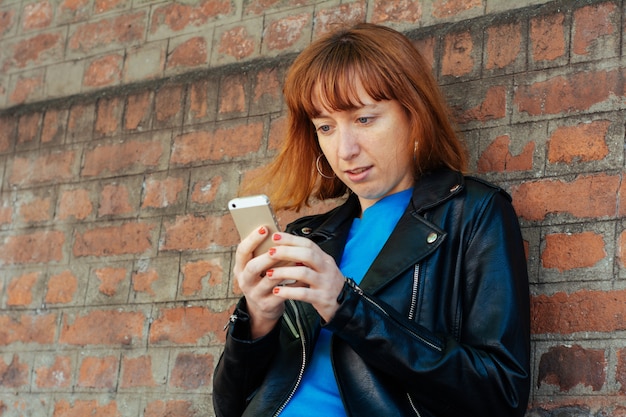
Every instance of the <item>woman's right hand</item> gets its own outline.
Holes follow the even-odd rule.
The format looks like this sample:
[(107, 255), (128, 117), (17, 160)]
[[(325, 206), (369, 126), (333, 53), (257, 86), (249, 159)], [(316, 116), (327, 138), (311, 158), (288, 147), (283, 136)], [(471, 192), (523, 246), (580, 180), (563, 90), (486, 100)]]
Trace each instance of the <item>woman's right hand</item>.
[(246, 298), (246, 304), (250, 317), (251, 335), (253, 339), (263, 336), (271, 331), (282, 315), (284, 310), (284, 300), (273, 295), (272, 291), (277, 284), (273, 281), (265, 278), (265, 272), (276, 262), (266, 253), (260, 254), (255, 258), (253, 253), (263, 240), (269, 238), (269, 232), (267, 227), (261, 227), (243, 239), (237, 248), (235, 256), (235, 263), (233, 271), (238, 284)]

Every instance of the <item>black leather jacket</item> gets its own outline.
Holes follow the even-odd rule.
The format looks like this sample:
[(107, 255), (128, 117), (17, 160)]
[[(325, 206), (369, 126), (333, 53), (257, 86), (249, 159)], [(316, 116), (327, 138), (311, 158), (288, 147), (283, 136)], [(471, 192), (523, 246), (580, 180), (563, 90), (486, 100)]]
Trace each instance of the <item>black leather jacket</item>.
[[(386, 244), (359, 285), (348, 279), (339, 298), (340, 306), (334, 318), (324, 324), (309, 304), (288, 301), (283, 319), (269, 335), (250, 341), (244, 298), (240, 301), (233, 317), (223, 354), (214, 374), (213, 402), (216, 416), (275, 416), (291, 397), (310, 359), (312, 348), (321, 325), (333, 331), (332, 361), (341, 396), (349, 416), (447, 416), (506, 417), (523, 416), (526, 410), (530, 386), (529, 297), (526, 261), (518, 221), (507, 194), (497, 187), (450, 170), (441, 170), (422, 177), (417, 183), (409, 206)], [(325, 214), (302, 218), (289, 226), (289, 232), (309, 237), (339, 262), (353, 217), (359, 213), (358, 201), (352, 195), (345, 204)]]

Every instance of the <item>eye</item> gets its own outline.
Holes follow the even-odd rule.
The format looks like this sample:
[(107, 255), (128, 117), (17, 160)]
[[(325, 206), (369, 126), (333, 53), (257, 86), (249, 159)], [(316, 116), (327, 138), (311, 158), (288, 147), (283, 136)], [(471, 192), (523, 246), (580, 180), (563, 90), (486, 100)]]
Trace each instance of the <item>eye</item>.
[(363, 117), (357, 117), (357, 123), (362, 124), (366, 124), (370, 122), (371, 122), (372, 117), (361, 116)]

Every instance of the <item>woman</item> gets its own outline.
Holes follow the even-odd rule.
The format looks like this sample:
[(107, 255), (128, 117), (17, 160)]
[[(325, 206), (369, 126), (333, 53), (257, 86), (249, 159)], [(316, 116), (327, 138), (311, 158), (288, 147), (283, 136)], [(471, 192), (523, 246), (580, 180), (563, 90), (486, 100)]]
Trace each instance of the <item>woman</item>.
[[(526, 263), (518, 222), (508, 195), (499, 188), (463, 174), (467, 167), (466, 153), (449, 120), (446, 106), (427, 64), (407, 38), (393, 30), (367, 23), (318, 39), (298, 56), (287, 75), (284, 91), (289, 111), (289, 129), (284, 147), (259, 184), (277, 184), (271, 195), (276, 208), (300, 209), (312, 198), (324, 200), (348, 195), (346, 202), (328, 213), (302, 218), (289, 225), (286, 232), (269, 235), (265, 226), (243, 239), (236, 251), (234, 274), (244, 294), (232, 316), (224, 352), (215, 371), (213, 396), (216, 416), (523, 416), (529, 396), (529, 302)], [(266, 238), (275, 244), (269, 252), (253, 257), (253, 250)], [(297, 281), (292, 285), (278, 285), (285, 279)]]

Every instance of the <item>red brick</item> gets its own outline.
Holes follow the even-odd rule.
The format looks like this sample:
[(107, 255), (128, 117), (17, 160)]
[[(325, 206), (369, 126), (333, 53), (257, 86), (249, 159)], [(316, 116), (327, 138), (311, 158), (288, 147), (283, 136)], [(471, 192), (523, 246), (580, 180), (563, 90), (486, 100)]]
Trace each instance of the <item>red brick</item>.
[(145, 194), (142, 205), (142, 208), (165, 208), (178, 202), (179, 197), (185, 186), (182, 178), (170, 177), (162, 180), (151, 178), (146, 179), (144, 187), (145, 187)]
[(240, 241), (231, 218), (228, 214), (221, 217), (201, 217), (190, 215), (177, 217), (173, 222), (165, 222), (165, 237), (161, 245), (160, 250), (171, 250), (178, 251), (206, 249), (212, 245), (229, 246), (236, 244)]
[(70, 38), (68, 44), (68, 50), (79, 53), (90, 53), (96, 48), (107, 47), (112, 44), (127, 45), (134, 44), (144, 39), (146, 14), (143, 10), (138, 12), (130, 14), (124, 14), (113, 18), (105, 19), (99, 21), (86, 23), (79, 25)]
[(82, 362), (80, 368), (77, 382), (79, 387), (107, 389), (114, 389), (117, 377), (117, 370), (119, 366), (119, 362), (117, 356), (108, 356), (106, 357), (85, 357)]
[(2, 10), (0, 13), (0, 36), (3, 36), (9, 32), (10, 32), (14, 25), (17, 20), (16, 14), (15, 10)]
[(263, 124), (259, 122), (245, 125), (236, 126), (232, 128), (227, 128), (219, 129), (212, 133), (208, 132), (193, 132), (181, 135), (175, 138), (170, 163), (175, 164), (188, 164), (205, 161), (217, 161), (227, 158), (231, 158), (245, 155), (252, 152), (258, 151), (262, 143), (263, 131)]
[(29, 374), (30, 368), (28, 364), (21, 362), (18, 355), (14, 354), (10, 363), (7, 363), (0, 357), (0, 380), (4, 388), (19, 388), (29, 384)]
[(182, 111), (183, 91), (183, 87), (179, 85), (164, 87), (156, 93), (155, 102), (155, 107), (156, 121), (161, 123), (162, 125), (167, 123), (174, 124), (179, 122)]
[(574, 26), (572, 46), (573, 52), (578, 55), (586, 55), (590, 53), (590, 49), (601, 44), (598, 43), (598, 39), (610, 35), (617, 35), (619, 28), (614, 25), (613, 16), (620, 11), (613, 2), (605, 2), (605, 3), (583, 7), (574, 12)]
[(125, 6), (126, 2), (125, 0), (95, 0), (94, 7), (94, 11), (98, 14), (122, 8)]
[(40, 276), (40, 272), (31, 272), (15, 278), (8, 283), (7, 290), (7, 306), (29, 306), (33, 301), (33, 288), (37, 282)]
[(619, 391), (622, 395), (626, 394), (626, 349), (621, 348), (617, 352), (617, 362), (616, 381), (619, 383), (620, 387)]
[(545, 247), (542, 253), (542, 266), (545, 268), (554, 268), (561, 272), (578, 268), (589, 268), (606, 258), (605, 244), (602, 235), (591, 232), (583, 232), (572, 234), (550, 234), (545, 237)]
[(446, 35), (444, 41), (444, 51), (441, 66), (441, 73), (445, 76), (453, 76), (458, 77), (469, 74), (473, 71), (475, 63), (472, 54), (474, 45), (472, 37), (470, 32), (464, 32), (462, 33), (454, 33)]
[(51, 208), (52, 203), (50, 198), (33, 198), (32, 200), (23, 203), (19, 208), (19, 214), (25, 223), (34, 223), (47, 221), (52, 219)]
[(280, 109), (282, 92), (282, 87), (278, 72), (276, 69), (272, 68), (273, 69), (262, 70), (257, 73), (255, 83), (252, 100), (252, 104), (261, 106), (260, 112), (264, 112), (261, 110), (266, 108), (265, 112), (266, 114), (273, 105)]
[(191, 196), (191, 201), (195, 203), (202, 204), (210, 204), (214, 201), (218, 191), (223, 181), (223, 177), (219, 176), (211, 179), (207, 181), (200, 181), (194, 184)]
[(156, 294), (152, 287), (152, 284), (159, 279), (158, 273), (154, 268), (144, 272), (137, 272), (132, 275), (133, 291), (145, 293), (153, 297), (157, 295)]
[(246, 109), (246, 101), (247, 103), (246, 94), (244, 88), (245, 82), (243, 82), (240, 76), (231, 76), (223, 79), (221, 89), (219, 109), (219, 113), (222, 114), (234, 112), (244, 112)]
[(499, 136), (490, 144), (480, 156), (478, 162), (478, 172), (484, 173), (489, 172), (510, 172), (531, 170), (533, 167), (533, 156), (535, 149), (535, 143), (533, 142), (526, 144), (522, 152), (518, 155), (512, 155), (509, 148), (511, 141), (509, 136)]
[(36, 385), (40, 388), (69, 388), (71, 385), (71, 377), (72, 373), (71, 362), (71, 358), (67, 356), (57, 356), (54, 363), (49, 367), (40, 367), (35, 370), (36, 376)]
[(53, 417), (82, 417), (86, 416), (93, 417), (121, 417), (116, 401), (112, 401), (105, 405), (100, 405), (98, 401), (94, 400), (75, 400), (73, 404), (65, 399), (60, 399), (55, 404)]
[(462, 109), (454, 108), (457, 112), (457, 122), (462, 124), (477, 121), (482, 122), (500, 119), (506, 117), (506, 111), (507, 107), (506, 102), (506, 88), (502, 86), (492, 86), (486, 91), (484, 99), (481, 103), (474, 107), (467, 109)]
[(436, 0), (433, 4), (433, 16), (443, 19), (453, 17), (465, 11), (470, 10), (476, 8), (483, 8), (483, 0)]
[(570, 182), (549, 179), (534, 181), (529, 181), (513, 187), (511, 191), (516, 210), (519, 216), (530, 221), (542, 221), (549, 214), (568, 214), (577, 218), (595, 218), (609, 216), (615, 216), (616, 206), (616, 198), (620, 181), (620, 177), (601, 174), (596, 175), (580, 176)]
[(152, 247), (152, 238), (151, 233), (155, 226), (148, 223), (126, 223), (120, 226), (112, 226), (98, 227), (76, 234), (73, 250), (74, 256), (109, 256), (125, 254), (141, 254), (148, 250)]
[(250, 0), (245, 3), (244, 15), (255, 14), (257, 15), (265, 13), (269, 9), (273, 7), (279, 6), (286, 3), (286, 0)]
[(47, 285), (47, 291), (44, 302), (47, 304), (64, 304), (72, 302), (78, 287), (78, 279), (75, 274), (68, 270), (51, 276)]
[(418, 1), (403, 0), (397, 1), (379, 0), (375, 0), (372, 18), (372, 23), (393, 22), (409, 22), (413, 23), (422, 19), (422, 2)]
[(53, 10), (49, 1), (40, 1), (35, 3), (25, 5), (22, 17), (22, 26), (24, 30), (39, 29), (49, 27), (52, 21), (53, 15)]
[(248, 32), (246, 26), (238, 26), (225, 31), (220, 37), (218, 49), (219, 53), (233, 57), (240, 60), (250, 57), (253, 53), (259, 49), (256, 37)]
[(38, 71), (30, 75), (31, 73), (19, 75), (14, 90), (9, 96), (9, 100), (10, 104), (18, 105), (41, 97), (41, 92), (44, 85), (44, 72)]
[(96, 133), (106, 136), (112, 135), (118, 132), (119, 130), (123, 107), (123, 101), (118, 96), (106, 99), (102, 99), (98, 101), (95, 128)]
[(198, 27), (203, 25), (211, 19), (215, 19), (221, 15), (228, 15), (232, 13), (232, 5), (230, 0), (205, 0), (196, 5), (191, 5), (176, 3), (171, 3), (164, 6), (157, 7), (152, 16), (150, 32), (154, 33), (162, 26), (166, 26), (171, 30), (177, 32), (192, 26)]
[(287, 50), (295, 45), (303, 38), (305, 30), (311, 25), (312, 16), (308, 13), (302, 13), (298, 14), (292, 14), (286, 17), (270, 22), (264, 35), (263, 42), (269, 50), (278, 51), (283, 51)]
[(202, 80), (191, 84), (189, 92), (189, 103), (188, 118), (194, 121), (197, 120), (210, 119), (215, 111), (215, 102), (217, 101), (213, 96), (209, 97), (209, 91), (212, 95), (216, 95), (217, 88), (212, 88), (212, 84), (206, 80)]
[(171, 400), (169, 401), (157, 400), (149, 403), (148, 404), (143, 415), (145, 417), (194, 417), (198, 415), (193, 411), (191, 402), (184, 400)]
[(75, 317), (72, 323), (69, 322), (68, 315), (64, 315), (59, 340), (59, 344), (87, 346), (88, 345), (112, 345), (129, 346), (142, 343), (143, 337), (143, 331), (146, 318), (141, 312), (127, 312), (116, 310), (96, 310), (79, 317)]
[(59, 59), (63, 57), (64, 41), (64, 35), (60, 32), (53, 32), (49, 33), (42, 33), (23, 40), (19, 42), (13, 47), (12, 64), (19, 68), (24, 68), (31, 64), (40, 64), (49, 59)]
[(600, 391), (605, 383), (606, 375), (605, 369), (607, 365), (604, 351), (597, 349), (585, 349), (578, 345), (570, 346), (561, 346), (550, 347), (550, 350), (542, 355), (539, 364), (538, 386), (544, 383), (558, 386), (561, 391), (568, 391), (578, 385), (580, 385), (592, 387), (593, 391)]
[(60, 182), (71, 180), (75, 177), (76, 151), (67, 151), (65, 152), (56, 152), (41, 156), (34, 159), (20, 158), (15, 158), (9, 177), (9, 183), (16, 186), (27, 185), (32, 185), (59, 181)]
[(19, 117), (18, 128), (17, 144), (26, 143), (31, 143), (36, 142), (39, 133), (41, 120), (41, 113), (31, 113)]
[(8, 150), (15, 141), (17, 123), (15, 118), (11, 116), (4, 116), (0, 118), (0, 152), (4, 152)]
[(89, 87), (101, 87), (115, 85), (120, 83), (122, 76), (122, 70), (124, 62), (124, 56), (117, 54), (111, 54), (95, 60), (89, 63), (85, 70), (83, 81), (83, 85)]
[(114, 184), (104, 186), (101, 194), (98, 215), (100, 217), (110, 215), (120, 215), (133, 212), (133, 209), (130, 204), (129, 190), (126, 186)]
[(61, 261), (63, 258), (63, 246), (65, 242), (65, 233), (58, 231), (39, 231), (26, 234), (9, 236), (0, 247), (0, 260), (8, 264), (48, 263)]
[(122, 388), (143, 387), (153, 387), (157, 386), (152, 373), (152, 361), (150, 356), (146, 355), (134, 358), (126, 357), (122, 358), (122, 375), (120, 385)]
[(108, 267), (104, 268), (95, 270), (95, 274), (99, 281), (100, 281), (99, 292), (107, 296), (113, 296), (117, 294), (120, 283), (126, 280), (126, 276), (127, 272), (125, 268), (116, 268)]
[[(366, 4), (364, 0), (359, 0), (320, 10), (315, 15), (315, 36), (317, 37), (322, 34), (330, 32), (339, 26), (351, 26), (358, 23), (366, 21)], [(408, 16), (412, 13), (421, 15), (421, 5), (417, 2), (409, 2), (409, 4), (404, 6), (402, 11), (400, 6), (394, 10), (387, 10), (391, 13), (397, 14), (399, 18), (404, 15)], [(377, 11), (385, 8), (380, 4), (376, 4), (373, 19), (380, 17), (376, 15)], [(403, 20), (397, 18), (393, 20)]]
[(57, 143), (61, 143), (64, 137), (67, 112), (63, 110), (50, 109), (45, 112), (41, 136), (41, 143), (44, 144), (53, 142)]
[(63, 22), (75, 22), (79, 21), (84, 20), (90, 16), (91, 10), (89, 6), (90, 0), (62, 0), (58, 6), (57, 13), (58, 14), (57, 19)]
[(184, 265), (182, 269), (183, 276), (182, 293), (185, 296), (190, 296), (200, 292), (203, 288), (203, 281), (210, 287), (216, 286), (222, 283), (224, 270), (218, 260), (217, 262), (206, 260), (200, 260), (202, 261), (191, 262)]
[(541, 16), (531, 19), (530, 24), (530, 38), (532, 54), (532, 58), (535, 62), (540, 61), (552, 61), (558, 58), (565, 56), (566, 52), (565, 35), (566, 37), (564, 24), (565, 18), (564, 14), (553, 14), (555, 15)]
[(12, 222), (13, 214), (13, 208), (11, 207), (0, 207), (0, 225), (6, 225), (11, 223)]
[(125, 142), (103, 145), (91, 150), (86, 151), (82, 176), (87, 177), (99, 176), (106, 174), (121, 174), (127, 169), (138, 167), (145, 167), (145, 168), (158, 166), (161, 159), (166, 152), (161, 142), (156, 140), (151, 142), (138, 140), (129, 140)]
[(71, 217), (77, 220), (85, 220), (93, 211), (93, 205), (90, 199), (89, 192), (84, 189), (77, 189), (75, 190), (67, 190), (62, 192), (57, 213), (57, 218), (61, 220), (65, 220)]
[(486, 69), (502, 69), (515, 63), (519, 56), (522, 49), (522, 36), (520, 23), (513, 23), (504, 25), (489, 27), (486, 32), (487, 34), (486, 50), (487, 56)]
[(170, 52), (167, 62), (166, 68), (170, 69), (180, 67), (195, 67), (208, 64), (208, 47), (205, 37), (198, 37), (194, 37), (179, 45)]
[(152, 344), (158, 344), (163, 342), (167, 342), (175, 344), (196, 344), (201, 342), (208, 336), (216, 337), (223, 341), (223, 327), (228, 321), (230, 314), (228, 310), (221, 312), (216, 312), (204, 307), (178, 307), (180, 308), (165, 309), (161, 310), (158, 318), (152, 324), (150, 328), (149, 341)]
[(536, 295), (531, 298), (531, 325), (533, 334), (570, 334), (580, 332), (612, 332), (626, 330), (626, 290), (598, 291), (583, 290), (569, 294), (559, 292), (552, 295)]
[(128, 96), (126, 107), (125, 120), (125, 129), (130, 130), (144, 130), (150, 128), (150, 121), (152, 97), (152, 93), (149, 91), (143, 91)]
[(70, 110), (68, 122), (68, 139), (73, 142), (85, 142), (91, 140), (95, 117), (95, 104), (75, 104)]
[(41, 314), (31, 315), (23, 314), (18, 317), (0, 314), (0, 345), (5, 346), (17, 343), (21, 343), (25, 344), (34, 343), (42, 345), (48, 345), (53, 343), (55, 336), (57, 325), (56, 326), (57, 316), (54, 314)]
[(213, 356), (207, 354), (179, 353), (175, 360), (174, 366), (171, 373), (170, 386), (187, 390), (192, 390), (210, 386), (212, 378), (214, 366)]
[(516, 91), (513, 102), (517, 105), (519, 113), (526, 113), (532, 116), (566, 113), (587, 110), (594, 105), (608, 100), (614, 95), (620, 95), (620, 75), (618, 71), (577, 72), (568, 77), (559, 76), (529, 85), (520, 85)]
[(411, 41), (421, 54), (425, 60), (429, 63), (434, 73), (435, 61), (435, 55), (436, 39), (433, 37), (429, 37), (427, 38)]
[(612, 122), (605, 120), (599, 120), (590, 123), (586, 123), (573, 126), (560, 126), (551, 136), (548, 145), (548, 159), (550, 163), (564, 163), (596, 161), (604, 159), (609, 153), (609, 149), (607, 143), (608, 130)]

